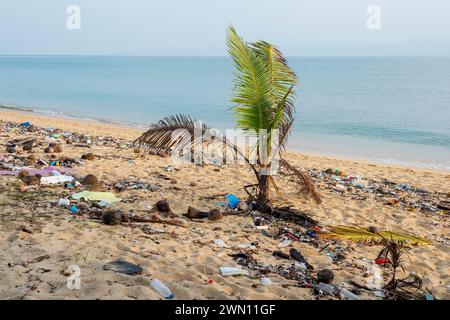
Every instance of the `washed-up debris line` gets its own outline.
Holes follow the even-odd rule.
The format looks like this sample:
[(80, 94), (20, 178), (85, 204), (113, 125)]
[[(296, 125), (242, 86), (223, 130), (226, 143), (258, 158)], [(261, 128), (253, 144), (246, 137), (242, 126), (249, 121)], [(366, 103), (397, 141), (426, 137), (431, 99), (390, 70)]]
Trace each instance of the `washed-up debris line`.
[(154, 183), (142, 182), (139, 178), (135, 177), (127, 180), (126, 179), (122, 179), (118, 181), (112, 185), (113, 189), (117, 191), (117, 192), (121, 192), (127, 190), (147, 190), (153, 192), (159, 191), (161, 187), (160, 185)]
[(21, 134), (25, 136), (32, 135), (32, 139), (29, 138), (15, 141), (12, 141), (6, 146), (11, 148), (30, 147), (32, 148), (38, 145), (58, 141), (64, 141), (77, 147), (88, 147), (93, 145), (100, 146), (104, 146), (125, 149), (132, 148), (132, 143), (124, 139), (120, 139), (110, 136), (92, 136), (63, 130), (55, 128), (44, 128), (35, 126), (30, 124), (28, 125), (23, 125), (8, 121), (0, 120), (0, 133), (4, 132), (9, 133)]
[(408, 184), (398, 183), (385, 179), (378, 179), (374, 178), (370, 179), (358, 176), (344, 175), (338, 170), (329, 169), (321, 171), (315, 169), (311, 169), (307, 171), (320, 187), (340, 194), (345, 197), (355, 200), (365, 200), (372, 199), (387, 206), (396, 206), (412, 211), (418, 211), (426, 213), (439, 213), (450, 214), (450, 193), (437, 192), (412, 186)]

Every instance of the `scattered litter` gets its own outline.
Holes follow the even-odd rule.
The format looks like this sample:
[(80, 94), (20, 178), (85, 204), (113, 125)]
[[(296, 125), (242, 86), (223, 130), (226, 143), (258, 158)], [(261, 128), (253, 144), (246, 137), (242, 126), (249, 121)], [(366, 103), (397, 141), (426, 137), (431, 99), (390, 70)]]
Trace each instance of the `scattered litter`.
[(287, 260), (291, 259), (290, 255), (279, 250), (277, 250), (273, 252), (273, 256), (275, 256), (283, 259), (287, 259)]
[(377, 290), (372, 292), (376, 295), (375, 296), (383, 298), (385, 297), (385, 293), (384, 292), (380, 290)]
[(319, 283), (318, 288), (319, 290), (325, 294), (329, 295), (333, 295), (335, 294), (335, 290), (336, 288), (332, 285), (323, 283)]
[(340, 290), (340, 294), (341, 298), (344, 298), (350, 300), (359, 300), (359, 297), (355, 294), (345, 288), (343, 288)]
[(40, 181), (41, 185), (47, 185), (64, 183), (73, 181), (75, 179), (71, 176), (58, 174), (57, 175), (45, 177), (41, 177)]
[(284, 247), (286, 247), (292, 244), (293, 241), (289, 239), (286, 239), (281, 242), (277, 244), (279, 245), (276, 245), (281, 248)]
[(152, 288), (156, 290), (161, 296), (167, 299), (173, 299), (174, 297), (174, 296), (168, 287), (164, 285), (161, 281), (157, 279), (153, 279), (151, 282), (151, 284)]
[(262, 279), (261, 277), (260, 283), (261, 281), (261, 285), (266, 286), (274, 285), (273, 284), (273, 283), (270, 278), (264, 277)]
[(141, 267), (132, 263), (122, 260), (119, 260), (121, 259), (106, 263), (103, 267), (105, 271), (106, 270), (107, 270), (130, 275), (141, 274), (143, 270), (142, 269)]
[(58, 205), (58, 206), (62, 206), (66, 207), (70, 205), (70, 201), (69, 200), (65, 198), (61, 198), (60, 200), (59, 198)]
[(290, 256), (295, 260), (301, 263), (305, 264), (306, 268), (309, 269), (314, 269), (306, 260), (299, 251), (293, 248), (291, 248), (289, 252), (290, 252)]
[(225, 248), (230, 248), (223, 240), (219, 239), (215, 240), (214, 239), (214, 244), (218, 246), (218, 247)]
[(228, 194), (226, 197), (226, 201), (228, 205), (231, 209), (235, 209), (240, 201), (237, 196), (236, 196), (232, 194)]
[(220, 267), (219, 269), (222, 276), (229, 276), (240, 275), (244, 275), (248, 276), (249, 275), (249, 271), (245, 270), (240, 267), (232, 267), (226, 266), (224, 267)]
[(425, 293), (425, 300), (434, 300), (434, 298), (430, 293), (426, 292)]
[(79, 211), (78, 207), (76, 205), (72, 205), (69, 210), (70, 210), (71, 213), (74, 214), (78, 213)]
[(79, 192), (72, 195), (72, 199), (78, 200), (83, 199), (87, 201), (102, 201), (108, 203), (112, 203), (117, 202), (122, 200), (118, 198), (112, 193), (108, 192), (99, 192), (85, 191), (81, 191), (83, 192)]

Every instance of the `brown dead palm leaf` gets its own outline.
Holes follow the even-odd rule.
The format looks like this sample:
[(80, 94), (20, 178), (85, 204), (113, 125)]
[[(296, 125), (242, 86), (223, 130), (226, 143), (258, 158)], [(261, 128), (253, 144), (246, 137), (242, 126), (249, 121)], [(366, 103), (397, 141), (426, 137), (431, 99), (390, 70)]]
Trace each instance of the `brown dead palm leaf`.
[[(249, 164), (255, 174), (257, 174), (256, 168), (240, 148), (231, 142), (219, 132), (212, 129), (205, 124), (200, 122), (188, 115), (180, 114), (168, 116), (151, 125), (148, 131), (142, 134), (139, 138), (134, 141), (134, 144), (155, 153), (169, 154), (174, 150), (181, 150), (188, 146), (192, 153), (197, 142), (202, 144), (220, 143), (223, 153), (234, 157), (235, 159), (240, 158)], [(212, 139), (207, 139), (208, 136)]]
[(287, 160), (282, 158), (279, 160), (280, 170), (281, 174), (288, 177), (289, 181), (293, 181), (295, 183), (298, 190), (300, 194), (304, 195), (304, 196), (312, 198), (317, 204), (320, 204), (322, 200), (318, 192), (315, 187), (314, 183), (307, 173), (304, 172), (290, 164)]
[(191, 137), (194, 137), (195, 130), (201, 130), (202, 136), (209, 128), (205, 125), (199, 123), (188, 115), (179, 114), (168, 116), (151, 125), (148, 131), (147, 131), (133, 142), (140, 147), (144, 147), (154, 152), (169, 154), (175, 147), (181, 148), (184, 147), (186, 143), (191, 143)]

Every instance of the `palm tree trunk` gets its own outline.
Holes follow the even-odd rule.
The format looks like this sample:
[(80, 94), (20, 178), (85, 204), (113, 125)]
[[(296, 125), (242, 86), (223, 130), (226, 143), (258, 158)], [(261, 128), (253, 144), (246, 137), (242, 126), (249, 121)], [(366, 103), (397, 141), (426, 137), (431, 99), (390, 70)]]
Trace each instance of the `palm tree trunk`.
[(259, 190), (258, 199), (261, 203), (261, 204), (265, 205), (270, 203), (270, 192), (268, 175), (259, 175)]

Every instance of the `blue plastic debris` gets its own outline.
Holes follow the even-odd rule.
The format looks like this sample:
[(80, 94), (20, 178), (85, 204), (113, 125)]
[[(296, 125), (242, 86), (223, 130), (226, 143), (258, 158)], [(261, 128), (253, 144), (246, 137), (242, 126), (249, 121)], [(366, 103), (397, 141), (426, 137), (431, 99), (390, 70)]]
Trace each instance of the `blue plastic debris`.
[(230, 194), (226, 196), (226, 201), (231, 209), (232, 209), (236, 208), (240, 200), (239, 201), (238, 197), (232, 194)]
[(79, 209), (76, 207), (78, 206), (72, 205), (70, 208), (71, 213), (74, 214), (78, 213)]
[(216, 203), (216, 205), (224, 207), (227, 206), (227, 203), (223, 202), (224, 201), (220, 201)]
[(306, 233), (309, 237), (316, 238), (317, 238), (317, 234), (316, 231), (312, 230), (307, 230)]
[(31, 123), (27, 122), (23, 122), (18, 125), (21, 127), (27, 127), (27, 128), (31, 126)]

